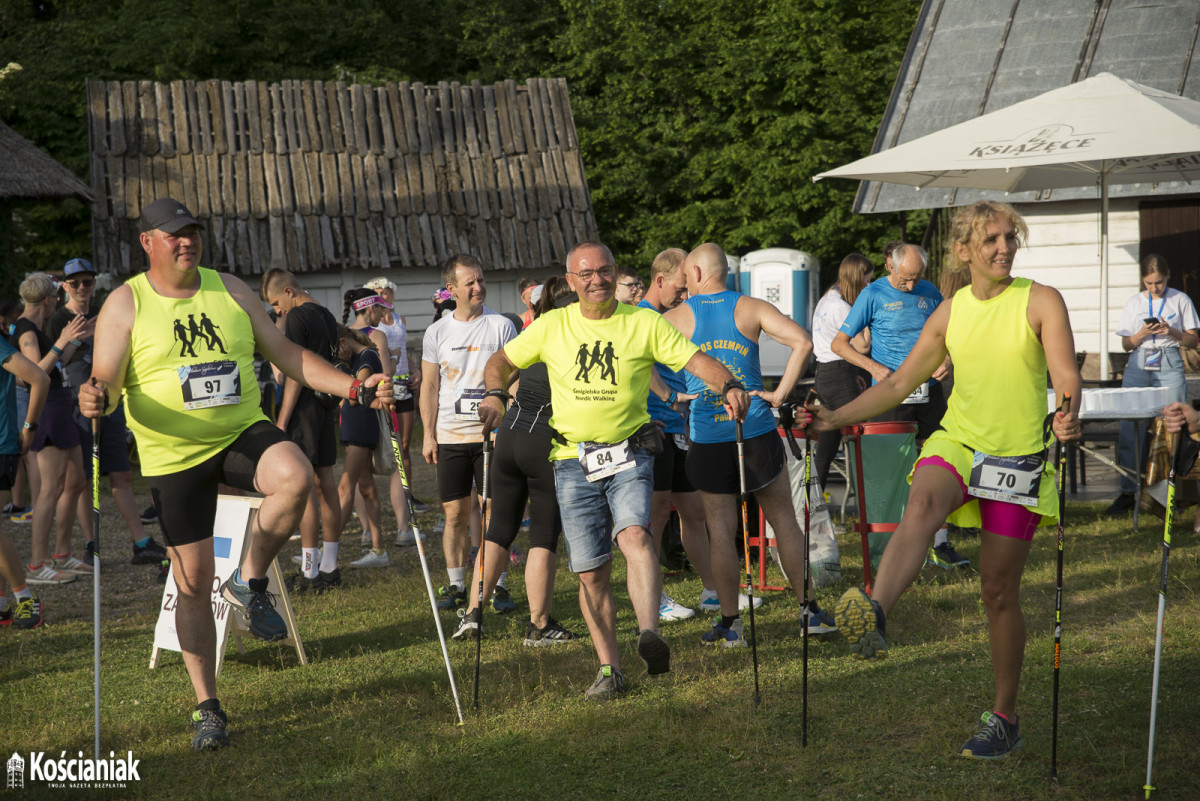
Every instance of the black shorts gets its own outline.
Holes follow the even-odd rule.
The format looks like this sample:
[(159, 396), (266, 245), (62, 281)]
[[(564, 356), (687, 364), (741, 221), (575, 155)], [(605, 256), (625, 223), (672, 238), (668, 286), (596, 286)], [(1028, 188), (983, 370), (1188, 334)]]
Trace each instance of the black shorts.
[(9, 491), (12, 489), (21, 457), (20, 454), (5, 454), (0, 456), (0, 491)]
[[(100, 472), (102, 476), (112, 473), (129, 472), (133, 469), (129, 460), (129, 446), (126, 438), (127, 430), (127, 421), (122, 401), (111, 414), (101, 417), (99, 422), (100, 440)], [(80, 435), (83, 458), (84, 474), (90, 480), (92, 476), (92, 421), (83, 415), (77, 407), (73, 413)]]
[(688, 451), (680, 449), (676, 444), (672, 434), (664, 433), (664, 447), (662, 453), (655, 456), (654, 469), (654, 480), (653, 491), (658, 492), (668, 491), (681, 493), (695, 491), (695, 487), (688, 478), (686, 471), (686, 462)]
[(324, 409), (314, 399), (307, 402), (298, 403), (289, 419), (286, 433), (299, 447), (311, 464), (315, 467), (332, 467), (337, 461), (337, 430), (338, 408)]
[(437, 481), (440, 501), (444, 503), (470, 497), (473, 483), (481, 492), (484, 478), (483, 463), (483, 443), (438, 445), (437, 458)]
[(509, 428), (497, 431), (489, 478), (490, 514), (486, 540), (507, 549), (511, 547), (519, 532), (527, 499), (530, 507), (529, 547), (556, 551), (561, 525), (553, 468), (548, 458), (554, 444), (549, 437)]
[(404, 400), (395, 402), (394, 407), (395, 413), (398, 415), (415, 411), (415, 397), (410, 396), (410, 397)]
[[(739, 490), (739, 475), (736, 442), (708, 443), (697, 443), (693, 442), (686, 458), (687, 475), (696, 489), (705, 492), (723, 494), (737, 494)], [(781, 438), (776, 429), (744, 441), (744, 453), (747, 492), (754, 492), (767, 486), (779, 476), (785, 465), (785, 456)]]
[(947, 411), (946, 400), (942, 384), (936, 381), (930, 386), (928, 402), (923, 404), (910, 404), (897, 406), (873, 418), (871, 422), (914, 422), (918, 423), (917, 440), (922, 442), (941, 427), (941, 422)]
[(200, 464), (177, 473), (146, 477), (154, 505), (158, 511), (164, 539), (167, 545), (178, 546), (201, 541), (212, 536), (217, 505), (218, 485), (223, 483), (246, 491), (255, 491), (254, 477), (258, 462), (267, 449), (276, 444), (289, 441), (288, 436), (268, 421), (257, 421), (247, 428), (229, 446)]

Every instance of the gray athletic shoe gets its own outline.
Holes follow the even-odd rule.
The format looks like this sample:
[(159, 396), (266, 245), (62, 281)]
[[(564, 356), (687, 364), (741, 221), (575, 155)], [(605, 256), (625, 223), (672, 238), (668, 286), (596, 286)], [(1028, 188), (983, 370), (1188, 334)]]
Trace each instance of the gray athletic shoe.
[(198, 751), (218, 749), (228, 745), (227, 730), (227, 715), (221, 708), (216, 710), (195, 710), (192, 715), (192, 720), (195, 731), (192, 742), (193, 749)]
[(240, 610), (248, 625), (248, 629), (252, 635), (261, 640), (269, 642), (281, 640), (287, 637), (287, 625), (275, 609), (275, 598), (268, 591), (256, 592), (250, 589), (248, 585), (240, 583), (240, 569), (221, 586), (221, 596), (234, 607)]
[(618, 668), (614, 668), (610, 665), (601, 665), (596, 679), (585, 693), (585, 699), (597, 701), (615, 700), (619, 694), (626, 691), (626, 682), (624, 673)]

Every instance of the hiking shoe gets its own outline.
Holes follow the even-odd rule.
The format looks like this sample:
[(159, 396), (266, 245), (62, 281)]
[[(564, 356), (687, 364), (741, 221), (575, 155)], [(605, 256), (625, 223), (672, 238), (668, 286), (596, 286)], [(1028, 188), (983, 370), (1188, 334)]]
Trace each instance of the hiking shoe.
[(843, 593), (835, 608), (836, 622), (845, 634), (849, 642), (851, 652), (857, 659), (886, 658), (887, 648), (885, 637), (886, 618), (878, 603), (871, 599), (860, 588), (854, 587)]
[(637, 641), (637, 653), (644, 663), (649, 676), (659, 675), (670, 671), (670, 648), (666, 641), (655, 631), (649, 630), (642, 630), (639, 635)]
[(82, 560), (88, 567), (94, 567), (94, 562), (97, 551), (97, 544), (94, 539), (86, 541), (84, 556)]
[(499, 614), (505, 614), (515, 611), (518, 607), (517, 603), (511, 598), (511, 595), (507, 588), (502, 586), (496, 586), (493, 593), (492, 602), (492, 606), (494, 611)]
[(324, 585), (326, 590), (336, 589), (340, 587), (342, 580), (340, 572), (340, 568), (335, 568), (331, 572), (319, 571), (318, 577)]
[(1, 514), (7, 515), (12, 522), (21, 523), (31, 523), (33, 510), (32, 507), (16, 507), (9, 503), (3, 507)]
[(481, 609), (477, 608), (469, 611), (464, 609), (457, 610), (460, 620), (458, 627), (450, 637), (454, 640), (474, 640), (480, 637)]
[(255, 592), (246, 584), (241, 583), (240, 567), (220, 588), (221, 596), (233, 606), (240, 610), (248, 625), (248, 629), (252, 635), (261, 640), (269, 642), (284, 639), (287, 635), (286, 623), (275, 610), (275, 597), (266, 591)]
[(570, 642), (577, 639), (577, 635), (561, 626), (554, 618), (549, 616), (545, 627), (539, 628), (531, 621), (527, 624), (524, 642), (524, 646), (542, 647)]
[[(703, 590), (700, 607), (702, 613), (721, 614), (721, 608), (717, 594), (713, 591), (710, 595), (708, 590)], [(749, 596), (745, 594), (739, 594), (739, 611), (744, 611), (748, 609), (749, 605)], [(764, 597), (755, 595), (754, 600), (754, 608), (758, 609), (764, 604)]]
[(369, 550), (360, 558), (351, 562), (349, 567), (356, 568), (368, 568), (385, 567), (389, 565), (389, 557), (386, 550), (376, 551), (372, 549)]
[(158, 514), (156, 509), (153, 504), (140, 513), (140, 521), (144, 524), (151, 524), (158, 521)]
[(73, 572), (68, 573), (57, 569), (49, 564), (44, 563), (35, 569), (31, 566), (27, 568), (26, 577), (27, 583), (38, 584), (64, 584), (73, 582), (78, 578), (78, 574)]
[(94, 566), (89, 565), (71, 554), (67, 554), (63, 556), (54, 555), (53, 559), (56, 569), (62, 572), (80, 575), (91, 575), (94, 571)]
[(439, 599), (436, 606), (440, 610), (450, 610), (467, 604), (467, 599), (465, 591), (457, 585), (441, 586), (438, 591)]
[(218, 749), (227, 745), (228, 741), (226, 732), (227, 724), (227, 716), (223, 709), (215, 710), (195, 710), (192, 715), (192, 720), (195, 730), (192, 742), (193, 749), (198, 751)]
[[(416, 545), (416, 538), (411, 528), (398, 531), (394, 543), (396, 546), (405, 547)], [(425, 541), (426, 537), (424, 534), (420, 534), (421, 541)]]
[(1001, 759), (1024, 748), (1024, 741), (1020, 734), (1019, 723), (1011, 723), (993, 712), (984, 712), (981, 716), (982, 723), (977, 733), (962, 745), (961, 754), (965, 758), (990, 760)]
[(14, 611), (11, 606), (7, 606), (2, 610), (0, 610), (0, 626), (8, 626), (12, 624), (13, 620)]
[(702, 644), (720, 644), (727, 648), (740, 647), (745, 647), (747, 644), (744, 637), (742, 619), (736, 618), (728, 628), (721, 626), (721, 619), (719, 615), (714, 621), (713, 628), (701, 637)]
[(320, 595), (327, 589), (319, 572), (317, 576), (311, 578), (305, 577), (302, 572), (297, 572), (286, 579), (285, 584), (289, 592), (296, 595), (307, 594)]
[(838, 627), (833, 617), (828, 611), (822, 610), (818, 610), (813, 613), (809, 607), (802, 615), (802, 620), (805, 615), (808, 619), (808, 625), (807, 632), (809, 636), (828, 634), (837, 631)]
[(660, 621), (678, 621), (690, 619), (696, 615), (694, 610), (678, 603), (664, 592), (660, 593), (660, 606), (659, 613)]
[(144, 548), (133, 544), (133, 554), (130, 563), (134, 565), (147, 564), (152, 564), (161, 565), (162, 560), (167, 558), (167, 554), (165, 548), (158, 542), (151, 538)]
[(610, 665), (602, 665), (595, 680), (585, 693), (585, 699), (589, 700), (600, 701), (615, 700), (618, 695), (626, 690), (626, 682), (624, 673), (618, 668), (614, 668)]
[(408, 494), (408, 498), (413, 508), (413, 510), (419, 514), (428, 512), (431, 507), (426, 503), (417, 498), (410, 492)]
[(929, 557), (929, 559), (934, 565), (948, 570), (970, 565), (970, 560), (960, 555), (949, 541), (932, 547)]
[(41, 601), (32, 593), (30, 598), (18, 602), (12, 619), (17, 628), (24, 629), (31, 629), (39, 627), (43, 621)]
[(1135, 496), (1131, 493), (1120, 493), (1105, 511), (1105, 516), (1118, 516), (1132, 511), (1135, 505)]

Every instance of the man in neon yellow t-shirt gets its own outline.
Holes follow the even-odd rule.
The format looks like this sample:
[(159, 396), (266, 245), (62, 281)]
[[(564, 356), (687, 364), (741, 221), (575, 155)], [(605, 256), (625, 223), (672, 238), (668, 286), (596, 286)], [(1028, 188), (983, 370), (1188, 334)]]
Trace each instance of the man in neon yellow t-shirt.
[[(541, 361), (548, 366), (553, 412), (550, 423), (562, 438), (551, 453), (571, 570), (580, 576), (580, 606), (602, 666), (596, 680), (586, 693), (587, 699), (610, 700), (626, 688), (616, 646), (615, 608), (610, 583), (613, 538), (626, 556), (628, 591), (639, 623), (638, 652), (651, 676), (669, 671), (669, 646), (657, 632), (661, 576), (656, 551), (648, 531), (653, 480), (653, 452), (662, 433), (650, 420), (646, 404), (656, 361), (676, 370), (687, 369), (724, 397), (731, 415), (741, 420), (750, 402), (746, 392), (722, 364), (705, 355), (654, 312), (618, 303), (613, 296), (616, 270), (610, 250), (598, 242), (577, 244), (567, 258), (567, 281), (579, 296), (579, 303), (544, 314), (490, 358), (484, 371), (487, 391), (478, 411), (486, 429), (494, 428), (502, 418), (511, 371)], [(655, 385), (664, 400), (674, 401), (660, 380)]]

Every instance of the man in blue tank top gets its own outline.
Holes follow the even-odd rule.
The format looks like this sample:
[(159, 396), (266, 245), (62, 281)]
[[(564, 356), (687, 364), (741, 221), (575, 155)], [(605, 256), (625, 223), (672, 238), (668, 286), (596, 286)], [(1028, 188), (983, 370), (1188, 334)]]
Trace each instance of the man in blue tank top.
[[(926, 322), (943, 299), (938, 289), (922, 278), (927, 262), (926, 252), (916, 244), (901, 244), (892, 252), (887, 275), (871, 283), (860, 293), (830, 348), (846, 361), (869, 371), (876, 383), (886, 379), (907, 357), (915, 345)], [(950, 361), (948, 356), (931, 379), (920, 386), (900, 405), (874, 418), (874, 422), (917, 422), (917, 439), (920, 444), (939, 428), (946, 411), (946, 401), (941, 382), (950, 372)], [(944, 525), (936, 534), (930, 557), (934, 564), (945, 569), (952, 569), (969, 564), (969, 560), (961, 556), (947, 539), (947, 530)], [(865, 329), (870, 329), (871, 355), (860, 354), (849, 341)]]
[[(774, 528), (783, 569), (791, 576), (804, 576), (804, 545), (793, 502), (791, 484), (785, 469), (785, 455), (771, 408), (781, 404), (795, 386), (812, 352), (812, 340), (804, 329), (767, 302), (724, 289), (729, 262), (721, 247), (708, 242), (690, 253), (682, 266), (690, 298), (664, 317), (707, 354), (722, 362), (750, 393), (752, 401), (743, 426), (746, 490), (753, 492), (768, 522)], [(703, 642), (733, 647), (745, 645), (739, 613), (739, 563), (735, 543), (738, 521), (737, 495), (739, 488), (735, 425), (720, 405), (720, 399), (693, 376), (687, 375), (688, 391), (697, 396), (692, 402), (690, 420), (692, 445), (687, 458), (687, 476), (701, 493), (709, 534), (711, 567), (722, 612)], [(759, 360), (759, 339), (762, 332), (793, 350), (778, 385), (772, 393), (763, 390)], [(836, 630), (832, 618), (813, 601), (809, 605), (809, 633), (821, 634)], [(794, 581), (796, 597), (803, 603), (804, 587)]]

